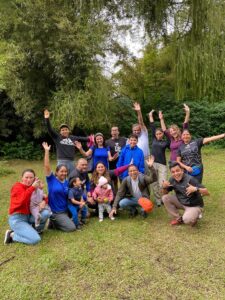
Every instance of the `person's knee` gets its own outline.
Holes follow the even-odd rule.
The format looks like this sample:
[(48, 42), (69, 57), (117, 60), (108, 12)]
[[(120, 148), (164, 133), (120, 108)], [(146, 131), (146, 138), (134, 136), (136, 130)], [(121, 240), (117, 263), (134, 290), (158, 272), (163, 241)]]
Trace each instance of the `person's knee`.
[(50, 212), (46, 209), (44, 209), (41, 213), (41, 220), (42, 222), (47, 220), (50, 216)]
[(125, 208), (127, 206), (127, 202), (123, 200), (122, 199), (119, 203), (119, 207), (121, 208)]
[(41, 237), (37, 234), (34, 236), (30, 237), (30, 240), (29, 238), (27, 244), (34, 245), (40, 242), (41, 241)]
[(170, 200), (170, 199), (169, 195), (163, 195), (162, 198), (162, 202), (165, 204), (169, 202)]
[(183, 223), (189, 225), (191, 225), (196, 224), (196, 223), (198, 219), (197, 217), (189, 215), (185, 215), (185, 213), (182, 217)]

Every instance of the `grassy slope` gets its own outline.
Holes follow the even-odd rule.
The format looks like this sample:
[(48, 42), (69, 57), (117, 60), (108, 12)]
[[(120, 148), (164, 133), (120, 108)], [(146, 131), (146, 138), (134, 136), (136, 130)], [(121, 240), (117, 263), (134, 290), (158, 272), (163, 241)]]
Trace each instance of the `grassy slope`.
[[(225, 222), (224, 213), (225, 209), (224, 154), (224, 150), (214, 150), (216, 155), (208, 148), (204, 153), (205, 172), (204, 181), (212, 195), (205, 199), (206, 206), (204, 216), (196, 228), (191, 228), (187, 226), (172, 227), (167, 224), (169, 220), (163, 207), (155, 210), (146, 220), (139, 218), (129, 219), (124, 212), (113, 222), (105, 220), (101, 225), (96, 218), (91, 219), (84, 231), (67, 234), (55, 231), (49, 231), (44, 234), (42, 242), (36, 246), (28, 246), (20, 244), (13, 244), (6, 246), (0, 243), (0, 263), (5, 260), (14, 256), (13, 259), (0, 266), (0, 299), (123, 299), (225, 299), (225, 266), (224, 234)], [(1, 203), (0, 236), (3, 242), (4, 233), (7, 228), (7, 212), (10, 187), (24, 167), (33, 167), (39, 174), (43, 173), (41, 163), (37, 162), (15, 161), (8, 164), (17, 172), (1, 179), (0, 184), (1, 195), (0, 199)]]

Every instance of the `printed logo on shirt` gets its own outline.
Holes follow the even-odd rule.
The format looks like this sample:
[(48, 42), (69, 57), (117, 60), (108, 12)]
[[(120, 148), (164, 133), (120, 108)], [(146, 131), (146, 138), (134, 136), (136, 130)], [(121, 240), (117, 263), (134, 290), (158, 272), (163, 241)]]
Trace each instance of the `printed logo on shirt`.
[(61, 140), (60, 143), (61, 144), (67, 145), (74, 146), (74, 144), (70, 138), (68, 138)]
[(121, 151), (121, 145), (120, 147), (119, 143), (115, 143), (115, 149), (114, 147), (115, 151), (116, 152), (120, 153)]

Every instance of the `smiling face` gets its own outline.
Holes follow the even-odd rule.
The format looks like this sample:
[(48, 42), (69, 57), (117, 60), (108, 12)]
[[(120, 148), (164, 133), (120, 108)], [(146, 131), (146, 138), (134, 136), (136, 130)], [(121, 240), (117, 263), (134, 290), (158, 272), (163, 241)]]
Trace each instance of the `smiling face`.
[(105, 175), (104, 174), (106, 170), (105, 166), (103, 165), (105, 164), (99, 163), (98, 163), (96, 167), (96, 171), (99, 176)]
[(78, 160), (77, 165), (76, 167), (79, 171), (85, 173), (83, 172), (87, 172), (88, 165), (87, 160), (86, 160), (82, 158)]
[(169, 129), (169, 132), (170, 134), (175, 140), (180, 138), (181, 134), (179, 127), (176, 125), (171, 125)]
[(63, 127), (60, 129), (60, 133), (62, 137), (67, 138), (68, 138), (70, 132), (68, 128), (67, 127)]
[(182, 177), (183, 177), (184, 171), (179, 165), (177, 165), (175, 166), (170, 169), (172, 177), (178, 182), (181, 181)]
[(111, 130), (111, 135), (113, 139), (117, 139), (119, 136), (119, 132), (118, 127), (112, 127)]
[(100, 135), (98, 136), (96, 136), (95, 140), (98, 147), (102, 147), (104, 142), (104, 140), (102, 136)]
[(139, 125), (134, 125), (132, 129), (132, 133), (138, 136), (141, 134), (141, 126)]
[(33, 183), (35, 178), (35, 174), (33, 172), (29, 171), (26, 171), (22, 174), (21, 183), (27, 186), (31, 186)]
[(66, 178), (67, 176), (67, 172), (68, 174), (66, 166), (62, 165), (58, 168), (57, 168), (56, 172), (56, 176), (59, 180), (63, 182)]
[(135, 180), (136, 179), (137, 179), (139, 171), (138, 170), (136, 166), (132, 165), (128, 168), (128, 174), (131, 178)]
[(156, 130), (155, 135), (157, 140), (159, 141), (163, 139), (164, 133), (160, 130)]
[(136, 138), (132, 137), (130, 137), (129, 140), (130, 147), (133, 148), (137, 145), (138, 141)]
[(185, 144), (186, 144), (190, 143), (191, 139), (191, 135), (189, 131), (188, 130), (184, 130), (181, 137), (184, 143)]

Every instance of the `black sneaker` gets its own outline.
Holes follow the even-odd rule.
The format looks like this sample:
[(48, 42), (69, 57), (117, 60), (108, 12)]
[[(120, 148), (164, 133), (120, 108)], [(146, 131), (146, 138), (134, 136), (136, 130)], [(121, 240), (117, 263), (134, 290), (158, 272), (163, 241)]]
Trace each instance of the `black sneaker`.
[(85, 219), (81, 219), (80, 221), (80, 225), (85, 225), (86, 224), (86, 220)]
[(4, 242), (5, 246), (7, 244), (9, 244), (13, 242), (12, 236), (11, 238), (11, 233), (13, 233), (13, 231), (11, 230), (7, 230), (5, 234)]
[(138, 214), (138, 210), (136, 208), (132, 208), (130, 211), (130, 217), (136, 217)]
[(143, 218), (147, 218), (148, 215), (147, 212), (146, 212), (143, 210), (141, 210), (140, 214)]
[(82, 226), (79, 224), (77, 225), (76, 226), (76, 230), (79, 230), (77, 231), (82, 230)]

